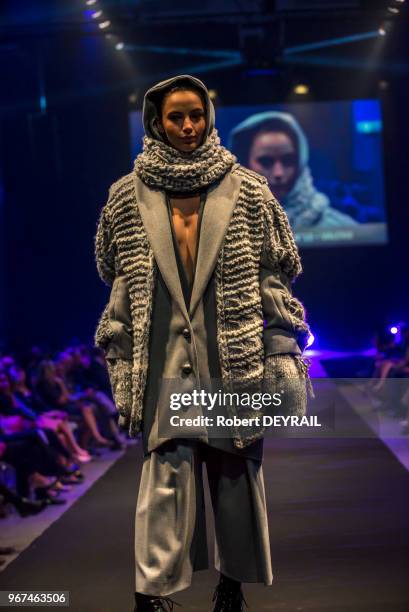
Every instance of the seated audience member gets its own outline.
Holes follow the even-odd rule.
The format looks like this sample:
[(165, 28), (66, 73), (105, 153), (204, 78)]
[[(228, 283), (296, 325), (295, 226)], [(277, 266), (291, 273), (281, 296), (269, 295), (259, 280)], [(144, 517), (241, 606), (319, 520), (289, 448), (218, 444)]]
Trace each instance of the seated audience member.
[(63, 479), (67, 472), (62, 468), (36, 437), (27, 432), (18, 431), (18, 425), (17, 420), (22, 417), (0, 417), (0, 460), (6, 462), (15, 469), (16, 477), (16, 494), (23, 499), (28, 499), (33, 488), (36, 499), (45, 500), (47, 504), (62, 504), (66, 502), (58, 496), (61, 490), (66, 490)]
[(89, 347), (88, 351), (90, 359), (90, 365), (88, 369), (88, 375), (93, 387), (105, 393), (108, 397), (112, 398), (112, 393), (104, 351), (99, 347)]
[[(31, 500), (26, 497), (23, 497), (15, 493), (4, 484), (0, 483), (0, 495), (3, 499), (5, 503), (11, 503), (22, 517), (28, 517), (26, 516), (37, 514), (42, 511), (47, 504), (46, 499), (38, 500)], [(4, 442), (0, 442), (0, 461), (6, 449), (6, 445)]]
[(9, 372), (12, 384), (12, 391), (16, 402), (29, 409), (34, 413), (38, 415), (36, 421), (39, 426), (45, 429), (50, 429), (56, 433), (60, 440), (74, 460), (85, 463), (91, 460), (90, 454), (79, 446), (76, 440), (68, 421), (68, 413), (62, 410), (54, 409), (49, 409), (43, 400), (31, 389), (27, 385), (26, 374), (24, 369), (16, 365), (14, 365)]
[[(33, 468), (30, 473), (37, 472), (36, 465), (44, 466), (43, 474), (62, 477), (65, 481), (61, 482), (54, 480), (55, 488), (63, 490), (65, 484), (81, 482), (84, 478), (77, 465), (73, 463), (67, 450), (53, 430), (41, 427), (38, 422), (38, 417), (28, 408), (16, 401), (11, 391), (11, 385), (7, 372), (0, 369), (0, 439), (6, 446), (4, 460), (14, 465), (20, 460), (24, 460), (24, 457), (19, 457), (16, 451), (23, 442), (24, 449), (19, 449), (34, 460), (29, 467)], [(37, 482), (41, 486), (44, 481), (39, 474)]]
[(387, 378), (402, 378), (409, 377), (409, 325), (401, 328), (401, 342), (397, 345), (394, 341), (394, 345), (390, 344), (386, 346), (382, 357), (376, 361), (374, 377), (378, 378), (378, 382), (374, 385), (373, 390), (378, 392), (383, 389)]
[(95, 414), (98, 424), (106, 435), (114, 441), (112, 448), (117, 449), (123, 448), (124, 444), (119, 431), (117, 423), (118, 419), (118, 411), (111, 397), (102, 391), (95, 387), (90, 375), (91, 360), (88, 349), (83, 345), (75, 347), (70, 347), (63, 353), (61, 357), (63, 365), (64, 377), (66, 384), (70, 391), (80, 397), (84, 394), (94, 404)]
[(40, 396), (50, 407), (63, 409), (72, 417), (79, 419), (83, 422), (85, 429), (81, 446), (85, 447), (90, 435), (99, 446), (111, 446), (110, 441), (100, 434), (94, 412), (94, 407), (92, 403), (91, 394), (87, 392), (73, 393), (67, 387), (64, 376), (65, 364), (66, 356), (60, 360), (56, 366), (52, 360), (45, 360), (40, 363), (38, 373), (36, 379), (36, 390)]

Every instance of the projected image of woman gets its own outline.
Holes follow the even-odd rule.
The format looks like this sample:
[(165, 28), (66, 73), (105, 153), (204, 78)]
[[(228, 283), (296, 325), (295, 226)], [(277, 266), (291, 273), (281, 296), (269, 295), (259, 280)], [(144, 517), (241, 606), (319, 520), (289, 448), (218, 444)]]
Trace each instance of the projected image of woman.
[(271, 190), (283, 206), (293, 229), (300, 229), (310, 227), (335, 228), (356, 226), (357, 222), (351, 217), (331, 207), (329, 199), (326, 195), (315, 188), (309, 165), (309, 148), (305, 133), (291, 114), (275, 111), (270, 111), (252, 115), (233, 129), (230, 135), (229, 148), (244, 165), (266, 177)]
[(135, 598), (137, 611), (169, 610), (173, 603), (167, 596), (190, 586), (193, 572), (208, 567), (202, 466), (205, 462), (215, 519), (216, 551), (215, 565), (221, 576), (210, 607), (217, 612), (240, 612), (244, 606), (241, 582), (273, 584), (262, 463), (264, 429), (239, 431), (215, 439), (208, 435), (166, 438), (159, 435), (158, 419), (169, 414), (169, 402), (161, 402), (161, 380), (174, 380), (182, 387), (200, 387), (201, 381), (221, 379), (226, 386), (232, 381), (285, 380), (299, 381), (299, 392), (292, 401), (292, 414), (305, 415), (309, 363), (302, 358), (309, 334), (303, 306), (292, 294), (291, 284), (302, 271), (299, 255), (286, 215), (270, 191), (266, 179), (236, 163), (236, 159), (221, 143), (214, 125), (214, 108), (205, 84), (193, 77), (184, 74), (156, 84), (145, 95), (143, 111), (144, 147), (134, 162), (134, 170), (111, 185), (107, 204), (102, 209), (96, 237), (96, 261), (101, 279), (113, 289), (96, 331), (96, 344), (104, 349), (121, 427), (126, 428), (132, 438), (142, 433), (143, 465), (136, 510), (135, 535)]

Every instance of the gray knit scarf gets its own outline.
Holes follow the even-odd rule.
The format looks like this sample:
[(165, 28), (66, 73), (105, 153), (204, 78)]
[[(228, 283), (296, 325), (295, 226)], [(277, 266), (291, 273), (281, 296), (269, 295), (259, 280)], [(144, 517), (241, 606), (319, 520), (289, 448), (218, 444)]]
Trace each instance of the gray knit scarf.
[(145, 136), (143, 140), (143, 152), (136, 157), (134, 165), (134, 171), (143, 182), (151, 187), (178, 192), (192, 192), (208, 186), (223, 177), (232, 167), (237, 162), (236, 157), (220, 144), (220, 140), (216, 129), (213, 130), (204, 143), (192, 152), (182, 152), (158, 140)]

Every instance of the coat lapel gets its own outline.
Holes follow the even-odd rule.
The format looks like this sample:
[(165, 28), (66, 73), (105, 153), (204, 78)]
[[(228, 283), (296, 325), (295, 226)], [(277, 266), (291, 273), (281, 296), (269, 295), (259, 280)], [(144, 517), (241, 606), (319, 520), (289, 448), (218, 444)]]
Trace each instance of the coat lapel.
[(220, 183), (209, 189), (201, 223), (199, 246), (194, 282), (188, 315), (180, 281), (164, 192), (160, 190), (154, 190), (146, 186), (139, 178), (134, 175), (134, 183), (137, 202), (145, 229), (153, 251), (159, 269), (172, 297), (177, 303), (187, 319), (191, 318), (205, 290), (216, 263), (240, 190), (241, 180), (239, 176), (228, 173)]
[(154, 190), (146, 186), (139, 178), (134, 175), (134, 182), (137, 204), (139, 208), (143, 224), (153, 251), (156, 262), (172, 297), (179, 306), (186, 318), (189, 318), (187, 311), (180, 280), (174, 249), (165, 196), (163, 190)]
[(216, 263), (239, 193), (242, 178), (229, 172), (217, 186), (209, 189), (201, 223), (199, 245), (195, 275), (189, 311), (191, 318), (205, 290)]

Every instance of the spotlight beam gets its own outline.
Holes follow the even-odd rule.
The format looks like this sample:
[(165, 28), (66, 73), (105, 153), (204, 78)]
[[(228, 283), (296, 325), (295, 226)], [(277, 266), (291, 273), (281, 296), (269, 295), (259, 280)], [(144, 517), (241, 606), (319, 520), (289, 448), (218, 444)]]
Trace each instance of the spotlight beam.
[(286, 48), (283, 52), (284, 56), (295, 54), (318, 49), (330, 47), (347, 44), (372, 38), (379, 38), (379, 30), (364, 32), (362, 33), (315, 42), (291, 47)]
[(178, 47), (174, 47), (146, 45), (142, 45), (126, 44), (126, 51), (138, 51), (161, 54), (182, 55), (188, 55), (190, 56), (195, 55), (201, 57), (217, 58), (235, 61), (241, 60), (241, 54), (239, 51), (217, 50), (202, 49)]

